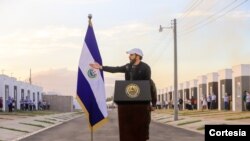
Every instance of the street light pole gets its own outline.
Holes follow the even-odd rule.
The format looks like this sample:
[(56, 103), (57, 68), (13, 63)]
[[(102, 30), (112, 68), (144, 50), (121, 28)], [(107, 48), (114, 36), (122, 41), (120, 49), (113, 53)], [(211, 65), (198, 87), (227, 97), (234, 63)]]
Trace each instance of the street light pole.
[(178, 77), (177, 62), (177, 34), (176, 19), (174, 19), (173, 22), (173, 26), (171, 27), (164, 27), (160, 25), (159, 32), (162, 32), (164, 28), (169, 28), (173, 29), (174, 39), (174, 121), (177, 121), (178, 119), (178, 96), (177, 98), (178, 90), (178, 79), (177, 75)]
[(174, 119), (175, 121), (178, 120), (178, 105), (177, 100), (178, 100), (177, 96), (178, 92), (177, 93), (178, 89), (178, 85), (177, 87), (178, 82), (178, 78), (177, 75), (178, 77), (177, 72), (178, 74), (177, 67), (177, 34), (176, 29), (177, 31), (176, 26), (176, 19), (173, 20), (174, 24), (173, 22), (174, 26), (173, 28), (174, 40), (174, 97), (175, 101), (174, 106)]

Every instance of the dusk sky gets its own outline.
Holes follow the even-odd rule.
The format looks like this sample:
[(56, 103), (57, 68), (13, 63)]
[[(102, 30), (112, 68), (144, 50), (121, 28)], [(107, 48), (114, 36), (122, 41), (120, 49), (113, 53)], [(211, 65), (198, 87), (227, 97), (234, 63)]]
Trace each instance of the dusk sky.
[[(21, 0), (0, 0), (0, 65), (1, 73), (11, 76), (23, 81), (29, 77), (29, 70), (32, 69), (32, 75), (34, 83), (43, 86), (45, 91), (56, 91), (62, 94), (75, 96), (77, 71), (79, 60), (84, 38), (88, 24), (88, 20), (87, 16), (91, 13), (93, 17), (92, 21), (97, 41), (104, 65), (115, 66), (125, 65), (128, 61), (128, 56), (125, 51), (135, 48), (141, 48), (144, 53), (143, 61), (149, 64), (152, 70), (152, 77), (156, 83), (158, 89), (163, 89), (173, 84), (173, 65), (174, 60), (173, 31), (169, 28), (164, 28), (163, 32), (159, 32), (159, 25), (170, 28), (172, 19), (177, 18), (178, 64), (178, 71), (179, 83), (195, 79), (200, 75), (205, 75), (209, 73), (241, 64), (250, 64), (250, 4), (249, 0), (135, 0)], [(122, 74), (115, 74), (105, 73), (105, 78), (107, 89), (107, 96), (111, 96), (115, 80), (124, 78)]]

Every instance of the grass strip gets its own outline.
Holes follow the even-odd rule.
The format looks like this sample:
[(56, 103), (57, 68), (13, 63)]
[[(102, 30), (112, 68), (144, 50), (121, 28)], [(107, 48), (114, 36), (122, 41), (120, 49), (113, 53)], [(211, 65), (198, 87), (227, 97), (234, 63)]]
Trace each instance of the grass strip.
[(12, 120), (14, 119), (5, 118), (1, 118), (0, 116), (0, 119), (7, 120)]
[(160, 118), (156, 118), (156, 120), (159, 120), (166, 119), (166, 117), (162, 117)]
[(77, 115), (80, 114), (85, 114), (81, 111), (79, 112), (73, 113)]
[(29, 133), (28, 131), (22, 130), (11, 128), (4, 127), (0, 127), (0, 128), (9, 130), (16, 131), (20, 132)]
[(53, 117), (55, 118), (64, 120), (68, 120), (70, 118), (66, 117)]
[(221, 116), (228, 115), (226, 116), (237, 115), (241, 114), (239, 113), (235, 113), (227, 112), (229, 113), (222, 112), (220, 113), (209, 113), (197, 115), (189, 115), (192, 117), (206, 117), (217, 116)]
[(196, 130), (204, 130), (205, 126), (201, 126), (201, 127), (196, 128)]
[(179, 126), (189, 124), (199, 122), (203, 120), (194, 120), (192, 121), (183, 122), (176, 125), (178, 125)]
[(248, 119), (250, 118), (250, 116), (243, 116), (245, 117), (241, 117), (229, 118), (224, 119), (226, 120), (235, 120)]
[(55, 119), (49, 118), (45, 118), (45, 119), (53, 121), (58, 121)]
[(45, 123), (50, 124), (54, 124), (56, 123), (48, 121), (42, 120), (33, 120), (35, 121)]
[[(164, 122), (163, 123), (175, 122), (175, 120), (169, 120)], [(184, 118), (180, 118), (179, 120), (178, 118), (178, 122), (180, 120), (184, 120)]]
[[(161, 118), (164, 119), (174, 118), (171, 116), (167, 117)], [(160, 118), (160, 120), (161, 120), (161, 119)]]
[(193, 112), (186, 112), (180, 113), (180, 115), (187, 116), (198, 116), (196, 115), (200, 116), (198, 115), (203, 115), (210, 114), (208, 115), (213, 114), (217, 114), (220, 112), (216, 111), (202, 111), (204, 112), (200, 111), (195, 111)]
[(37, 127), (44, 128), (45, 126), (37, 124), (25, 123), (18, 123), (20, 124), (33, 126)]
[(163, 122), (164, 123), (174, 122), (172, 121), (174, 120), (171, 120)]
[(59, 112), (49, 111), (21, 111), (19, 110), (11, 113), (9, 112), (1, 112), (0, 114), (3, 115), (9, 115), (24, 116), (38, 116), (47, 115), (56, 114)]

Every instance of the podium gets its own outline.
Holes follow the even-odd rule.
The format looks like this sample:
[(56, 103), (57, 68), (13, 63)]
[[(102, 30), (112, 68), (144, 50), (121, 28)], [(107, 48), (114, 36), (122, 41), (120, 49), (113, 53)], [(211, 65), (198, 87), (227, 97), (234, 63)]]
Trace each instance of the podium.
[(150, 82), (145, 80), (141, 81), (116, 81), (115, 84), (114, 102), (118, 105), (118, 113), (119, 125), (120, 141), (146, 141), (149, 137), (149, 124), (151, 119), (150, 110), (151, 93), (150, 92)]

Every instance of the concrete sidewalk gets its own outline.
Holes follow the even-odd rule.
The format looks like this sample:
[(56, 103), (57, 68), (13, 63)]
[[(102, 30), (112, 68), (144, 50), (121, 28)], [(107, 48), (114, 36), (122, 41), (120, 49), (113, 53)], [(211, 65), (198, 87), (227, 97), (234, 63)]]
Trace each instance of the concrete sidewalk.
[[(89, 141), (91, 140), (91, 136), (90, 131), (88, 127), (88, 122), (84, 117), (80, 117), (75, 119), (68, 122), (52, 128), (29, 137), (22, 140), (20, 141)], [(204, 135), (190, 131), (159, 123), (154, 122), (152, 121), (150, 125), (150, 132), (149, 130), (150, 136), (149, 134), (150, 139), (147, 141), (200, 141), (204, 141)], [(108, 117), (109, 121), (103, 126), (95, 131), (93, 135), (93, 140), (96, 141), (119, 141), (119, 131), (118, 114), (117, 109), (113, 109), (108, 111)]]
[(201, 134), (205, 134), (205, 133), (204, 129), (205, 125), (215, 124), (240, 125), (238, 124), (246, 125), (250, 125), (250, 112), (242, 112), (222, 111), (216, 111), (218, 110), (210, 111), (203, 111), (205, 112), (199, 111), (181, 111), (178, 115), (178, 120), (174, 122), (174, 118), (173, 111), (163, 111), (159, 110), (152, 113), (152, 120), (156, 122), (173, 126), (196, 132)]
[(19, 116), (21, 117), (15, 116), (9, 116), (1, 115), (0, 113), (0, 141), (15, 141), (32, 135), (37, 133), (48, 129), (66, 122), (70, 120), (71, 120), (84, 115), (76, 112), (72, 112), (68, 113), (52, 114), (48, 115), (36, 116), (31, 117), (29, 116)]
[[(169, 110), (157, 110), (152, 113), (152, 121), (154, 121), (164, 125), (165, 124), (176, 127), (195, 132), (199, 133), (204, 136), (204, 126), (210, 124), (227, 124), (231, 125), (236, 124), (243, 124), (245, 125), (250, 124), (250, 112), (243, 112), (221, 111), (215, 111), (217, 110), (209, 111), (180, 111), (178, 115), (178, 120), (174, 121), (173, 111)], [(56, 126), (76, 118), (84, 115), (76, 112), (71, 113), (67, 113), (53, 114), (41, 116), (36, 116), (32, 117), (28, 116), (18, 116), (12, 115), (6, 116), (0, 114), (0, 141), (13, 141), (20, 140), (27, 137), (40, 132)]]

